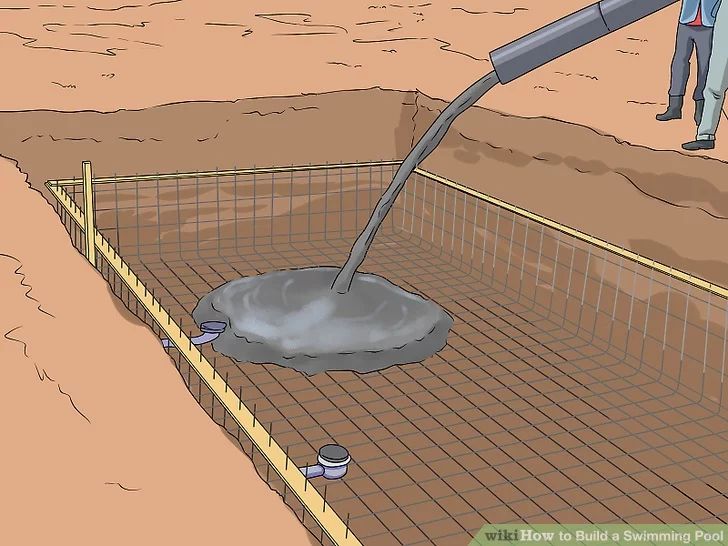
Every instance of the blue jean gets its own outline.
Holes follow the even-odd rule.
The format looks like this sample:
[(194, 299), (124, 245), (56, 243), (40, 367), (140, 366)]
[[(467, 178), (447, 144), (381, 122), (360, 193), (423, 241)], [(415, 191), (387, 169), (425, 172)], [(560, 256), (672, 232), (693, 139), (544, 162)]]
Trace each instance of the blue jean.
[(713, 37), (713, 46), (704, 94), (705, 101), (702, 119), (698, 129), (698, 139), (704, 140), (715, 138), (722, 112), (726, 92), (728, 87), (728, 5), (721, 3), (717, 13)]
[(693, 95), (694, 100), (702, 100), (706, 83), (713, 33), (713, 28), (702, 26), (692, 26), (684, 24), (678, 24), (676, 39), (675, 52), (671, 67), (671, 80), (669, 92), (669, 96), (681, 96), (685, 95), (690, 69), (690, 60), (694, 48), (696, 51), (698, 69), (696, 86)]

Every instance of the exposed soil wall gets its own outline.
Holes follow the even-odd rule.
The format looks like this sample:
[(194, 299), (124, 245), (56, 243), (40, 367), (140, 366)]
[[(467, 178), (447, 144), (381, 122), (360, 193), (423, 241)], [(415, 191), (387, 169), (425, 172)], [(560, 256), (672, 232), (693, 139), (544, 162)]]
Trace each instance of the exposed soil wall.
[[(530, 119), (500, 114), (483, 108), (472, 108), (458, 119), (440, 146), (424, 163), (425, 168), (466, 185), (659, 261), (705, 278), (721, 285), (728, 285), (728, 260), (719, 249), (728, 236), (728, 165), (720, 161), (686, 156), (673, 151), (659, 151), (631, 145), (585, 127), (545, 118)], [(446, 103), (418, 94), (415, 139), (420, 137)]]
[[(461, 115), (441, 145), (425, 163), (424, 167), (484, 192), (717, 283), (728, 286), (728, 261), (719, 250), (728, 235), (728, 165), (720, 161), (634, 146), (588, 128), (546, 118), (520, 118), (476, 107)], [(229, 103), (181, 103), (138, 111), (61, 113), (49, 111), (0, 113), (0, 151), (20, 161), (34, 187), (41, 188), (46, 179), (79, 176), (81, 160), (93, 160), (95, 175), (166, 172), (242, 167), (402, 158), (446, 103), (415, 93), (371, 89), (290, 97), (247, 99)]]
[(134, 111), (123, 110), (111, 113), (38, 111), (26, 112), (0, 112), (0, 148), (4, 155), (17, 159), (28, 173), (31, 184), (40, 190), (47, 179), (79, 177), (82, 160), (92, 160), (96, 177), (123, 174), (225, 169), (241, 167), (394, 159), (407, 152), (413, 129), (414, 93), (370, 89), (358, 91), (239, 100), (234, 102), (187, 102)]

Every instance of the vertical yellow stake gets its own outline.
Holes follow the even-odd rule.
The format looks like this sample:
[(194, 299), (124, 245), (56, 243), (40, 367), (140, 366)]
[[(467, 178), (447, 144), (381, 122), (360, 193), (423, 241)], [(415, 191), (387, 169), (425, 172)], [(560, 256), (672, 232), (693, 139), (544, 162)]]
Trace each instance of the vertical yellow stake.
[(84, 207), (84, 226), (86, 246), (86, 257), (91, 264), (96, 267), (95, 229), (94, 214), (94, 204), (92, 182), (92, 167), (90, 161), (84, 161), (82, 165), (83, 167), (83, 185)]

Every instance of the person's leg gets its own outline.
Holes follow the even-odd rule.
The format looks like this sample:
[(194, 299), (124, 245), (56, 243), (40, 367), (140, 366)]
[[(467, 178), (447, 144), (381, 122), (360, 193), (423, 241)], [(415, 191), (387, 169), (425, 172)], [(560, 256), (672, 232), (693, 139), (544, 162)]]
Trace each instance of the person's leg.
[(710, 65), (706, 81), (706, 88), (704, 94), (706, 100), (703, 118), (698, 131), (698, 138), (714, 138), (717, 131), (728, 83), (728, 5), (723, 9), (719, 10), (719, 16), (724, 15), (720, 27), (714, 30), (714, 37), (713, 48)]
[(694, 150), (713, 149), (715, 145), (715, 137), (720, 119), (725, 96), (728, 85), (728, 3), (719, 8), (713, 35), (712, 50), (704, 93), (705, 105), (696, 140), (684, 144), (683, 148), (687, 150)]
[(713, 29), (708, 27), (696, 27), (693, 38), (695, 44), (698, 70), (697, 77), (697, 81), (693, 97), (695, 102), (695, 120), (696, 126), (700, 124), (704, 107), (704, 93), (707, 77), (712, 46)]
[(692, 53), (693, 45), (688, 26), (683, 24), (677, 24), (675, 52), (671, 64), (671, 75), (669, 93), (669, 101), (667, 109), (665, 112), (656, 116), (657, 121), (667, 121), (675, 119), (680, 119), (682, 115), (683, 98), (686, 91), (690, 68), (689, 60)]

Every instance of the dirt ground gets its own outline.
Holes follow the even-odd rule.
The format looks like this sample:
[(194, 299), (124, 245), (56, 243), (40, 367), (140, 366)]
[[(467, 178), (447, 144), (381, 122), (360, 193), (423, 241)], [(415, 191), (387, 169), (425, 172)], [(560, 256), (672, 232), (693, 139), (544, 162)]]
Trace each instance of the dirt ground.
[[(265, 3), (175, 0), (134, 3), (100, 0), (67, 4), (0, 3), (0, 48), (6, 75), (0, 99), (0, 154), (17, 159), (35, 188), (53, 176), (74, 176), (80, 159), (102, 159), (100, 174), (231, 166), (281, 160), (263, 145), (277, 140), (287, 143), (285, 161), (313, 161), (312, 148), (327, 160), (401, 157), (410, 136), (443, 104), (429, 99), (386, 110), (393, 118), (377, 133), (371, 126), (382, 121), (367, 108), (330, 118), (326, 139), (310, 139), (312, 124), (287, 133), (287, 119), (314, 113), (292, 110), (269, 126), (275, 107), (257, 113), (269, 134), (244, 133), (211, 103), (191, 105), (197, 116), (192, 122), (180, 115), (188, 105), (118, 115), (141, 116), (145, 123), (125, 132), (90, 113), (17, 112), (42, 109), (58, 111), (140, 109), (178, 101), (228, 101), (246, 97), (283, 96), (372, 87), (422, 91), (432, 97), (449, 99), (490, 69), (488, 51), (591, 2), (570, 0), (554, 3), (510, 0), (384, 4), (367, 2), (309, 3), (274, 1)], [(253, 543), (307, 544), (310, 539), (282, 502), (259, 479), (252, 466), (194, 402), (153, 336), (110, 296), (107, 287), (72, 248), (63, 229), (41, 196), (29, 189), (12, 162), (0, 163), (0, 292), (0, 354), (6, 386), (1, 408), (7, 444), (21, 446), (1, 468), (5, 494), (17, 500), (1, 542), (36, 544), (50, 540), (73, 544), (171, 542), (182, 544), (245, 537)], [(653, 116), (664, 108), (677, 13), (675, 6), (491, 92), (479, 105), (514, 116), (487, 113), (462, 121), (433, 162), (462, 181), (577, 227), (727, 285), (728, 267), (723, 251), (728, 140), (720, 137), (710, 159), (689, 158), (676, 150), (695, 133), (689, 100), (683, 120), (660, 125)], [(512, 116), (553, 118), (591, 127), (606, 137), (575, 126), (554, 134), (554, 120), (520, 120)], [(498, 181), (475, 182), (477, 172), (497, 165)], [(95, 343), (70, 345), (80, 326)], [(655, 152), (623, 145), (622, 141), (659, 150)], [(199, 503), (214, 496), (230, 502)], [(295, 138), (310, 140), (297, 150)], [(125, 340), (110, 352), (114, 338)], [(79, 302), (81, 286), (89, 297)]]
[[(309, 544), (307, 533), (275, 493), (259, 480), (251, 464), (212, 422), (187, 392), (177, 372), (159, 346), (159, 341), (114, 298), (103, 278), (88, 266), (59, 227), (56, 215), (39, 194), (28, 188), (14, 163), (3, 159), (0, 164), (4, 201), (13, 203), (15, 212), (0, 213), (0, 231), (14, 237), (2, 236), (0, 248), (0, 290), (3, 302), (0, 318), (0, 359), (3, 376), (0, 410), (5, 446), (0, 475), (7, 504), (0, 539), (3, 544), (105, 544), (198, 543), (244, 536), (254, 543)], [(40, 233), (45, 239), (42, 248), (38, 244)], [(32, 222), (25, 211), (33, 211)], [(79, 298), (82, 289), (88, 298)]]
[[(232, 100), (242, 97), (285, 95), (377, 86), (401, 90), (419, 89), (432, 97), (450, 99), (490, 69), (489, 51), (592, 2), (585, 0), (564, 0), (554, 4), (535, 0), (514, 0), (383, 3), (356, 1), (341, 3), (302, 3), (278, 0), (262, 3), (236, 3), (214, 0), (202, 4), (183, 0), (136, 2), (100, 0), (59, 4), (3, 3), (0, 31), (0, 50), (10, 73), (23, 74), (6, 82), (0, 102), (0, 110), (48, 108), (62, 110), (136, 108), (184, 100)], [(694, 134), (690, 100), (683, 120), (661, 125), (654, 117), (665, 105), (678, 9), (677, 5), (555, 61), (518, 80), (491, 92), (480, 104), (496, 110), (523, 116), (545, 116), (586, 125), (630, 142), (661, 149), (677, 149)], [(720, 139), (712, 156), (728, 160), (728, 139)]]

